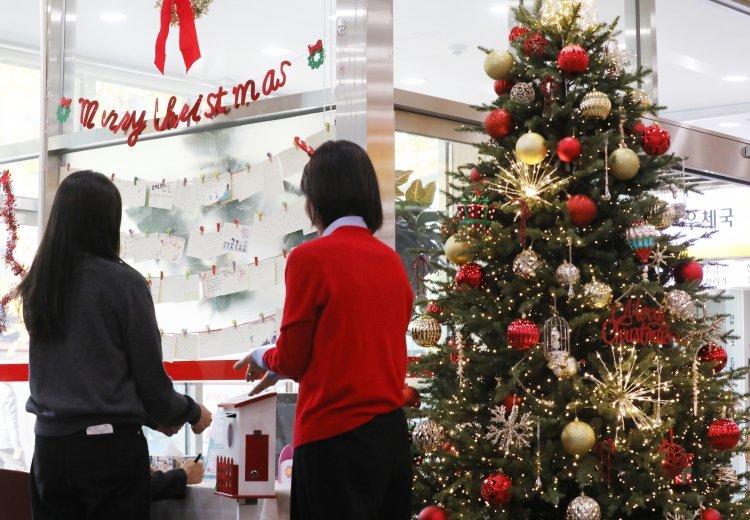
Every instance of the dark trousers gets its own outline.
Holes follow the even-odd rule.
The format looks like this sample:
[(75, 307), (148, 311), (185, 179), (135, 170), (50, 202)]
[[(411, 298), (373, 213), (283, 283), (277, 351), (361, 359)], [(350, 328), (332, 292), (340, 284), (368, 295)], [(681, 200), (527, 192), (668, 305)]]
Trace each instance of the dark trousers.
[(411, 518), (411, 500), (412, 470), (406, 419), (402, 409), (378, 416), (361, 426), (338, 436), (302, 445), (294, 449), (291, 497), (291, 520), (407, 520)]
[(34, 520), (147, 520), (149, 516), (149, 497), (150, 475), (147, 443), (139, 425), (114, 425), (115, 433), (99, 435), (87, 435), (83, 432), (65, 436), (51, 437), (37, 436), (31, 470), (32, 511)]

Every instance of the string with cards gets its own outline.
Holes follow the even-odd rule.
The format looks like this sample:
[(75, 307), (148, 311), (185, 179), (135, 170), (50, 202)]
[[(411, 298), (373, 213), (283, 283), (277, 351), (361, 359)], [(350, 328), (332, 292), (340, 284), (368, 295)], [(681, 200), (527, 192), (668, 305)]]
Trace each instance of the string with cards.
[(272, 344), (276, 342), (278, 331), (277, 319), (281, 314), (277, 312), (268, 316), (261, 314), (258, 320), (241, 323), (234, 321), (227, 327), (214, 329), (207, 325), (203, 331), (189, 332), (185, 329), (178, 333), (162, 333), (162, 344), (163, 360), (170, 363), (176, 359), (187, 360), (195, 360), (208, 357), (232, 356), (237, 354), (244, 353), (253, 348)]
[[(16, 277), (24, 275), (26, 271), (25, 267), (19, 263), (15, 257), (15, 253), (18, 237), (18, 225), (15, 213), (16, 200), (13, 193), (10, 172), (9, 170), (5, 170), (0, 176), (0, 184), (2, 188), (4, 196), (2, 208), (0, 211), (7, 230), (6, 248), (4, 256), (4, 262), (11, 270)], [(15, 288), (12, 289), (0, 299), (0, 333), (4, 333), (7, 329), (7, 307), (10, 302), (15, 296)]]

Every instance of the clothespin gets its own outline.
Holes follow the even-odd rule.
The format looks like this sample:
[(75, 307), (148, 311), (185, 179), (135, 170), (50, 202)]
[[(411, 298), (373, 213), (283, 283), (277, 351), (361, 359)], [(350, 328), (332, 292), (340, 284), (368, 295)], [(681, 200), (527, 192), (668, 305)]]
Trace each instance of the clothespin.
[(164, 333), (164, 329), (158, 329), (160, 330), (160, 334), (163, 336), (165, 332)]
[(287, 249), (282, 249), (283, 257), (286, 258), (287, 258)]
[(203, 235), (204, 231), (204, 226), (200, 226), (200, 229), (199, 227), (201, 235)]
[(208, 334), (212, 333), (211, 332), (211, 329), (209, 325), (206, 325), (205, 327)]
[(259, 260), (257, 256), (255, 256), (254, 259), (254, 263), (257, 268), (259, 264)]
[(111, 176), (111, 181), (114, 182), (115, 180), (115, 173), (112, 173)]
[(183, 186), (186, 186), (187, 180), (187, 178), (183, 178)]
[(181, 331), (184, 337), (185, 336), (186, 336), (188, 331), (186, 330), (188, 329), (183, 328)]
[(237, 320), (232, 320), (232, 324), (235, 329), (237, 328)]
[(251, 164), (249, 163), (245, 163), (245, 169), (246, 171), (250, 171), (251, 167)]
[(147, 282), (150, 287), (152, 284), (152, 278), (151, 273), (148, 273), (147, 276)]
[(215, 275), (216, 273), (216, 267), (214, 264), (212, 267), (212, 274)]
[(215, 179), (218, 179), (219, 177), (219, 172), (217, 171), (215, 171), (214, 174)]
[(238, 218), (236, 218), (234, 219), (234, 223), (238, 228), (239, 226), (239, 222)]
[(190, 272), (188, 269), (186, 272), (186, 279), (188, 279), (189, 281), (191, 273)]
[(131, 229), (129, 229), (129, 233), (131, 236), (132, 238), (134, 235), (134, 231)]
[(272, 155), (269, 151), (266, 155), (268, 158), (270, 163), (271, 162), (273, 161)]
[(259, 211), (256, 211), (256, 215), (258, 219), (258, 221), (262, 221), (263, 213), (261, 210), (257, 210)]
[(259, 313), (260, 319), (261, 317), (261, 322), (263, 322), (265, 318), (265, 317), (264, 313)]
[(221, 231), (221, 223), (217, 223), (216, 225), (217, 231), (217, 233)]
[(330, 128), (331, 124), (330, 122), (326, 122), (325, 124), (325, 128), (327, 132), (330, 132)]
[(284, 211), (288, 211), (288, 202), (284, 201), (283, 203), (282, 201), (282, 206), (284, 210)]
[(199, 177), (201, 178), (201, 182), (204, 183), (205, 181), (205, 174), (203, 174)]
[(168, 236), (171, 237), (172, 235), (172, 228), (168, 228), (167, 231)]
[(138, 177), (136, 176), (133, 181), (134, 185), (137, 185), (138, 179)]
[(236, 262), (234, 261), (232, 261), (233, 272), (236, 272)]
[(162, 270), (160, 273), (160, 280), (163, 280), (164, 276), (164, 274)]
[(66, 165), (66, 169), (69, 174), (70, 171), (70, 163), (67, 163)]

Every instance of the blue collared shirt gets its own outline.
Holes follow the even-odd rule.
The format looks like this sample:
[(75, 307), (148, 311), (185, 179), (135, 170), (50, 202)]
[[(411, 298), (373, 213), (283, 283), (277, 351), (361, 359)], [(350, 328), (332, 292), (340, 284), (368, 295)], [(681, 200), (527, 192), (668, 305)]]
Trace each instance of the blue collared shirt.
[[(323, 232), (321, 236), (324, 237), (331, 235), (336, 230), (341, 227), (349, 226), (354, 227), (367, 228), (367, 224), (361, 216), (344, 216), (331, 223)], [(270, 346), (258, 348), (252, 351), (251, 356), (252, 360), (260, 367), (264, 370), (269, 371), (263, 359), (266, 352), (274, 347)], [(276, 374), (273, 375), (277, 377)]]

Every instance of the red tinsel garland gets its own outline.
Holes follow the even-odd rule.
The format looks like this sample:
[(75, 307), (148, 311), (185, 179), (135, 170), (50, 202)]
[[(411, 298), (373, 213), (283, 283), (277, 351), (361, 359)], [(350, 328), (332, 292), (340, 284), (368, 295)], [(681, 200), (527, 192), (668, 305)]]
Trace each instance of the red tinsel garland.
[[(5, 223), (8, 234), (4, 259), (5, 264), (9, 267), (15, 276), (23, 276), (26, 272), (26, 268), (17, 261), (15, 257), (15, 253), (18, 237), (18, 225), (15, 213), (16, 202), (12, 189), (10, 170), (5, 170), (0, 177), (0, 182), (4, 195), (2, 210), (0, 212)], [(0, 299), (0, 333), (4, 333), (7, 329), (7, 325), (6, 320), (7, 316), (6, 307), (15, 297), (15, 287)]]

